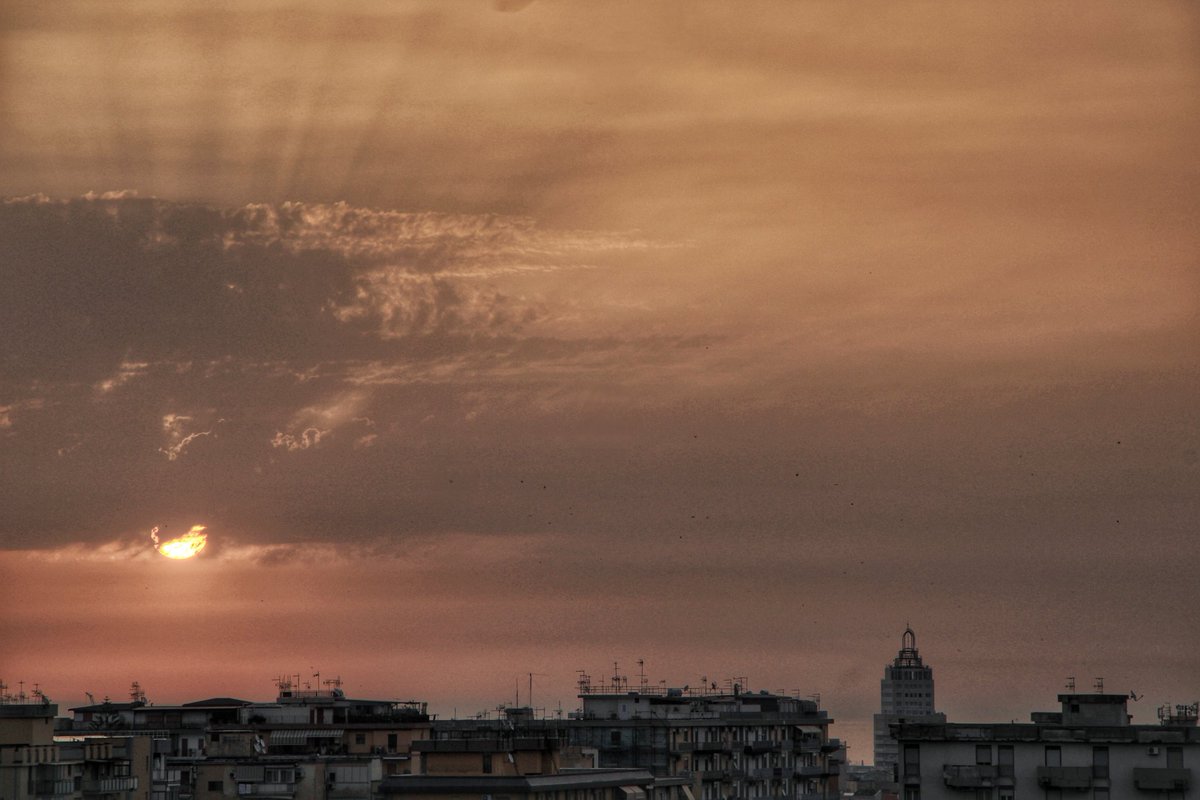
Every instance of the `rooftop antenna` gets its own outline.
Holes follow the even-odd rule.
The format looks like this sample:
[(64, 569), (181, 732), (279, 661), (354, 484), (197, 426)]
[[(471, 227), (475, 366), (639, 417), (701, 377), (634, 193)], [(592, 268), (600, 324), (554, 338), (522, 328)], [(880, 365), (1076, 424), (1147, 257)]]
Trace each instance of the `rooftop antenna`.
[(528, 672), (528, 696), (527, 698), (530, 709), (533, 710), (534, 706), (532, 699), (533, 677), (536, 676), (544, 677), (548, 675), (540, 673), (536, 673)]
[(1096, 693), (1103, 694), (1104, 690), (1103, 677), (1097, 677), (1094, 681), (1093, 687)]
[(1069, 676), (1066, 680), (1066, 689), (1072, 693), (1076, 691), (1076, 683), (1075, 676)]
[(647, 682), (644, 670), (644, 660), (640, 658), (637, 661), (639, 669), (639, 686), (644, 691), (647, 686)]
[(91, 692), (85, 691), (84, 693), (88, 699), (90, 705), (96, 705), (96, 700)]

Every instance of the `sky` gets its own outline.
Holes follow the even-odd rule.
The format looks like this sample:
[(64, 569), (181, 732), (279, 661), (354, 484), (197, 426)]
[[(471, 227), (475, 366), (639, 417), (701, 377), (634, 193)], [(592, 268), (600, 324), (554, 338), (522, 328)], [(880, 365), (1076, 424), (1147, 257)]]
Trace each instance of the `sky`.
[[(349, 695), (426, 699), (439, 714), (471, 714), (526, 697), (533, 672), (535, 706), (573, 710), (576, 672), (638, 674), (674, 685), (744, 676), (751, 687), (819, 695), (855, 760), (871, 761), (869, 729), (883, 669), (910, 623), (937, 682), (937, 705), (955, 721), (1007, 721), (1053, 705), (1068, 676), (1145, 696), (1131, 710), (1148, 723), (1157, 705), (1200, 696), (1196, 617), (1200, 478), (1200, 14), (1187, 2), (935, 2), (589, 3), (560, 0), (205, 2), (7, 0), (0, 22), (0, 442), (0, 679), (38, 684), (63, 706), (140, 683), (158, 703), (221, 695), (270, 699), (278, 674), (341, 675)], [(193, 560), (164, 560), (149, 534), (179, 535), (205, 524), (209, 544)]]

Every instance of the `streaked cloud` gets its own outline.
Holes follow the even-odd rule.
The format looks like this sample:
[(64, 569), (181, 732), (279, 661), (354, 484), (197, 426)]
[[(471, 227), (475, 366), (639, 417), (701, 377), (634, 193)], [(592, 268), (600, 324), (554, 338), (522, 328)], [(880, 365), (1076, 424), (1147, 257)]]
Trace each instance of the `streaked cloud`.
[[(550, 652), (576, 666), (647, 656), (684, 673), (711, 659), (837, 697), (838, 725), (864, 725), (898, 626), (911, 619), (959, 711), (1007, 718), (1041, 702), (1075, 658), (1102, 675), (1134, 674), (1154, 652), (1176, 697), (1195, 671), (1179, 643), (1196, 639), (1185, 563), (1196, 555), (1200, 209), (1200, 16), (1186, 2), (798, 3), (491, 2), (300, 1), (179, 7), (132, 0), (13, 1), (0, 20), (0, 195), (0, 308), (0, 607), (36, 607), (0, 628), (30, 662), (67, 642), (107, 657), (109, 677), (151, 667), (141, 653), (182, 650), (206, 635), (245, 654), (275, 631), (280, 645), (350, 657), (382, 683), (456, 664), (430, 692), (488, 683), (494, 665), (523, 674)], [(203, 524), (213, 537), (194, 563), (168, 564), (145, 545), (147, 529)], [(978, 699), (978, 675), (1007, 688), (1017, 673), (1028, 676), (1014, 709)], [(114, 597), (110, 623), (78, 617), (101, 585)], [(162, 604), (205, 609), (186, 631)], [(216, 646), (211, 673), (233, 680), (233, 658)], [(329, 608), (296, 596), (300, 581)]]

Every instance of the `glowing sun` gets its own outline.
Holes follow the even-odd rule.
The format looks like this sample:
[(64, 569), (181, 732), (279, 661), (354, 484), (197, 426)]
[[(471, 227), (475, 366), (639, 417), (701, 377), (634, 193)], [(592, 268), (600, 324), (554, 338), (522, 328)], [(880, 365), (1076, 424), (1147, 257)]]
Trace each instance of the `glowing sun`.
[(167, 558), (176, 559), (185, 559), (193, 557), (203, 550), (207, 542), (206, 525), (193, 525), (189, 531), (181, 536), (160, 542), (158, 526), (151, 531), (151, 537), (158, 552)]

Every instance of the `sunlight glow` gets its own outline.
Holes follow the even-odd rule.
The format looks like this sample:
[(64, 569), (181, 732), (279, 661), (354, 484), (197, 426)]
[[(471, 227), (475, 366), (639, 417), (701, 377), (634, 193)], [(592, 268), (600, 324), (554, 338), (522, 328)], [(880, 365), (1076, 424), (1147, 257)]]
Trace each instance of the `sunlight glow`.
[(159, 553), (168, 558), (175, 559), (185, 559), (193, 557), (203, 550), (207, 542), (206, 526), (200, 525), (193, 525), (187, 533), (179, 537), (165, 541), (160, 541), (158, 534), (159, 530), (157, 526), (151, 531), (151, 537)]

